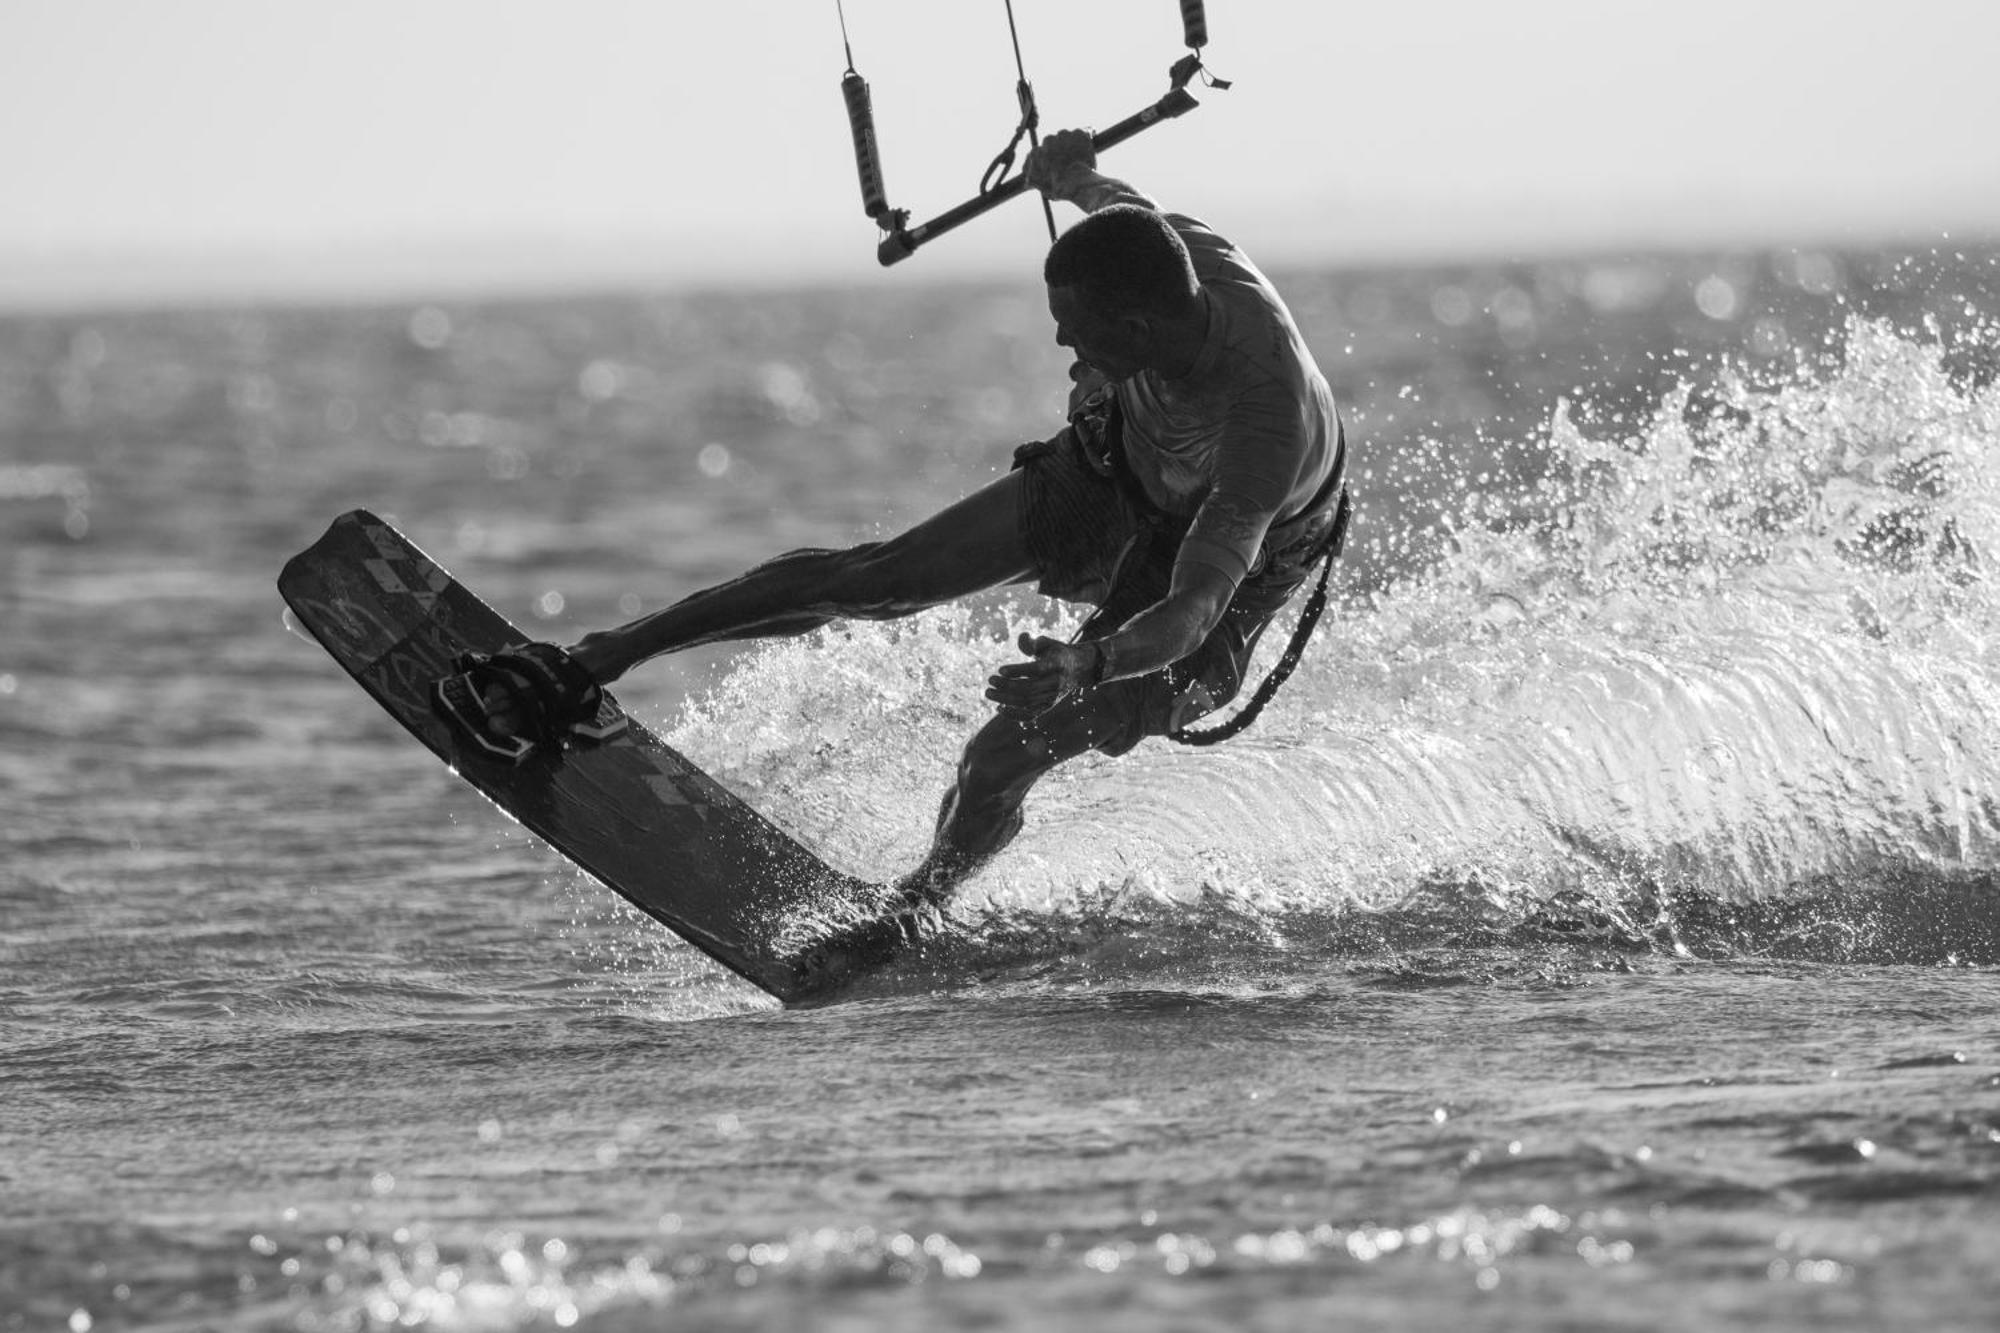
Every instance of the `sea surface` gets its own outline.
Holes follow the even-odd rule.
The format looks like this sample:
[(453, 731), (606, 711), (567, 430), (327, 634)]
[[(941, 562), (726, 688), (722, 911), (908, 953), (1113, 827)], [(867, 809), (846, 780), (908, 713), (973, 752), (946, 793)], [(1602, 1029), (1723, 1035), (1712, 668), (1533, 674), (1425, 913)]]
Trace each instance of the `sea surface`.
[[(781, 1011), (503, 820), (283, 623), (275, 573), (349, 506), (382, 512), (517, 622), (558, 640), (640, 614), (780, 550), (881, 537), (998, 474), (1016, 443), (1053, 429), (1067, 379), (1035, 284), (933, 285), (899, 272), (861, 289), (602, 295), (555, 301), (25, 315), (0, 320), (0, 1330), (761, 1330), (1994, 1329), (2000, 1311), (2000, 251), (1891, 251), (1786, 250), (1277, 274), (1347, 411), (1360, 513), (1330, 611), (1297, 674), (1246, 736), (1207, 752), (1150, 742), (1122, 761), (1080, 760), (1037, 790), (1022, 838), (963, 891), (941, 949), (821, 1011)], [(652, 663), (619, 687), (629, 708), (843, 870), (886, 879), (917, 860), (958, 747), (983, 716), (982, 683), (1023, 625), (1074, 623), (1030, 595), (997, 595), (915, 619)]]

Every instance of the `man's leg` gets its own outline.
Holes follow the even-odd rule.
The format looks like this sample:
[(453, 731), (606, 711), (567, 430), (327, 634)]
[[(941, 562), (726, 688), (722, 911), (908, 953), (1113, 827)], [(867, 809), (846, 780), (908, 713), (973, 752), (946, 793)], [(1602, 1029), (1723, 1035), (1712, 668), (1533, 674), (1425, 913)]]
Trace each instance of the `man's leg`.
[(779, 556), (730, 581), (693, 594), (670, 607), (616, 629), (586, 635), (571, 653), (600, 683), (609, 683), (652, 656), (719, 641), (802, 634), (838, 618), (881, 619), (900, 617), (1029, 575), (1033, 565), (1019, 528), (1021, 473), (1012, 471), (891, 540), (839, 550), (799, 550)]
[[(1164, 736), (1231, 702), (1239, 692), (1252, 655), (1273, 611), (1232, 610), (1198, 650), (1169, 669), (1091, 688), (1067, 697), (1031, 721), (995, 716), (972, 737), (964, 750), (953, 787), (941, 806), (933, 848), (919, 867), (897, 885), (912, 904), (943, 905), (957, 884), (1007, 845), (1022, 828), (1022, 802), (1038, 780), (1059, 765), (1091, 749), (1122, 756), (1147, 736)], [(1116, 596), (1079, 631), (1084, 640), (1112, 631), (1125, 615)]]
[(1113, 683), (1071, 696), (1031, 721), (995, 715), (969, 740), (962, 755), (954, 784), (941, 805), (934, 842), (924, 861), (898, 884), (899, 891), (914, 904), (943, 905), (956, 885), (1011, 842), (1022, 827), (1022, 804), (1035, 783), (1059, 765), (1090, 750), (1107, 747), (1119, 753), (1136, 741), (1133, 716), (1149, 683), (1143, 679)]
[[(1095, 710), (1081, 707), (1074, 696), (1029, 723), (997, 715), (976, 733), (964, 751), (955, 785), (944, 798), (931, 851), (922, 863), (893, 886), (896, 900), (885, 913), (839, 928), (803, 953), (797, 961), (802, 975), (818, 982), (889, 962), (905, 949), (927, 937), (956, 885), (1015, 838), (1022, 826), (1021, 805), (1028, 791), (1045, 772), (1101, 742), (1093, 741)], [(1064, 723), (1051, 732), (1048, 723)]]

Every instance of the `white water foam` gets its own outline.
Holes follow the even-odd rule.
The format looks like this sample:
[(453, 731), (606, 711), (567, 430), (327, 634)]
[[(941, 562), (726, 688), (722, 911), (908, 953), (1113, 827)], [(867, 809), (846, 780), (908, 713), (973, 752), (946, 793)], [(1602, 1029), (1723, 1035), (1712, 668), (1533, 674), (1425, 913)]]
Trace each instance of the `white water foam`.
[[(1178, 904), (1221, 896), (1259, 912), (1393, 907), (1425, 884), (1468, 881), (1501, 898), (1646, 885), (1740, 901), (1821, 890), (1830, 884), (1989, 873), (2000, 863), (2000, 670), (1985, 560), (2000, 538), (2000, 390), (1954, 381), (1944, 347), (1857, 321), (1835, 360), (1762, 385), (1729, 368), (1671, 395), (1629, 434), (1587, 434), (1565, 404), (1530, 444), (1543, 469), (1471, 496), (1440, 564), (1329, 614), (1297, 675), (1247, 736), (1199, 754), (1154, 741), (1118, 762), (1087, 757), (1050, 776), (1031, 799), (1029, 832), (967, 888), (967, 902), (1048, 911), (1112, 890)], [(683, 717), (671, 738), (837, 864), (882, 879), (917, 860), (961, 744), (986, 714), (980, 690), (1024, 623), (954, 608), (893, 625), (854, 624), (756, 650)], [(1285, 620), (1266, 639), (1258, 669), (1268, 669), (1290, 630)], [(1366, 494), (1356, 533), (1369, 537)]]

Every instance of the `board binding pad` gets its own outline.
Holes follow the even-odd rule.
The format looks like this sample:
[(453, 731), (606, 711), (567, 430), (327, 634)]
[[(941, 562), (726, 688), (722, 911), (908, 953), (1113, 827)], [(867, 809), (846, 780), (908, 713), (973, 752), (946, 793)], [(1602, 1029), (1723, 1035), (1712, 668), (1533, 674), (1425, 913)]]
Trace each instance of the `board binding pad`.
[[(294, 616), (364, 690), (458, 775), (564, 856), (731, 971), (788, 1005), (824, 1004), (856, 974), (887, 959), (814, 947), (834, 927), (867, 919), (883, 909), (883, 890), (831, 868), (635, 720), (601, 739), (540, 748), (519, 761), (487, 752), (433, 711), (432, 686), (464, 653), (492, 653), (530, 638), (459, 583), (393, 526), (363, 509), (339, 516), (321, 539), (286, 563), (277, 585)], [(607, 690), (597, 723), (621, 711)]]

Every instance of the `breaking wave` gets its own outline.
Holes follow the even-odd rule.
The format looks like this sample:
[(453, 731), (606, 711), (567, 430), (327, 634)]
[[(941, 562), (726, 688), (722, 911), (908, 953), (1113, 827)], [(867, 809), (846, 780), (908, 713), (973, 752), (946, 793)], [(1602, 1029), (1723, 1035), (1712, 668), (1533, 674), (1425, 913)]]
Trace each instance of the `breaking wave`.
[[(1825, 359), (1763, 380), (1730, 365), (1681, 387), (1624, 430), (1593, 426), (1588, 398), (1562, 403), (1514, 454), (1530, 460), (1520, 473), (1467, 487), (1442, 558), (1330, 613), (1297, 674), (1246, 736), (1206, 752), (1151, 742), (1120, 761), (1086, 757), (1051, 776), (1031, 798), (1028, 833), (965, 888), (960, 912), (1002, 934), (1009, 922), (1086, 921), (1109, 910), (1209, 923), (1230, 915), (1271, 927), (1318, 920), (1333, 937), (1405, 921), (1482, 922), (1503, 933), (1571, 919), (1669, 949), (1814, 938), (1848, 956), (1888, 939), (1921, 956), (1951, 956), (1908, 943), (1925, 932), (1883, 904), (1990, 920), (2000, 852), (2000, 656), (1989, 564), (2000, 545), (2000, 391), (1952, 347), (1857, 320)], [(918, 859), (960, 744), (984, 716), (983, 680), (1039, 608), (997, 604), (941, 610), (900, 624), (853, 624), (755, 650), (679, 719), (671, 739), (844, 869), (883, 879)], [(1383, 529), (1363, 488), (1358, 540), (1395, 538)], [(1264, 669), (1284, 642), (1283, 623), (1265, 641)]]

